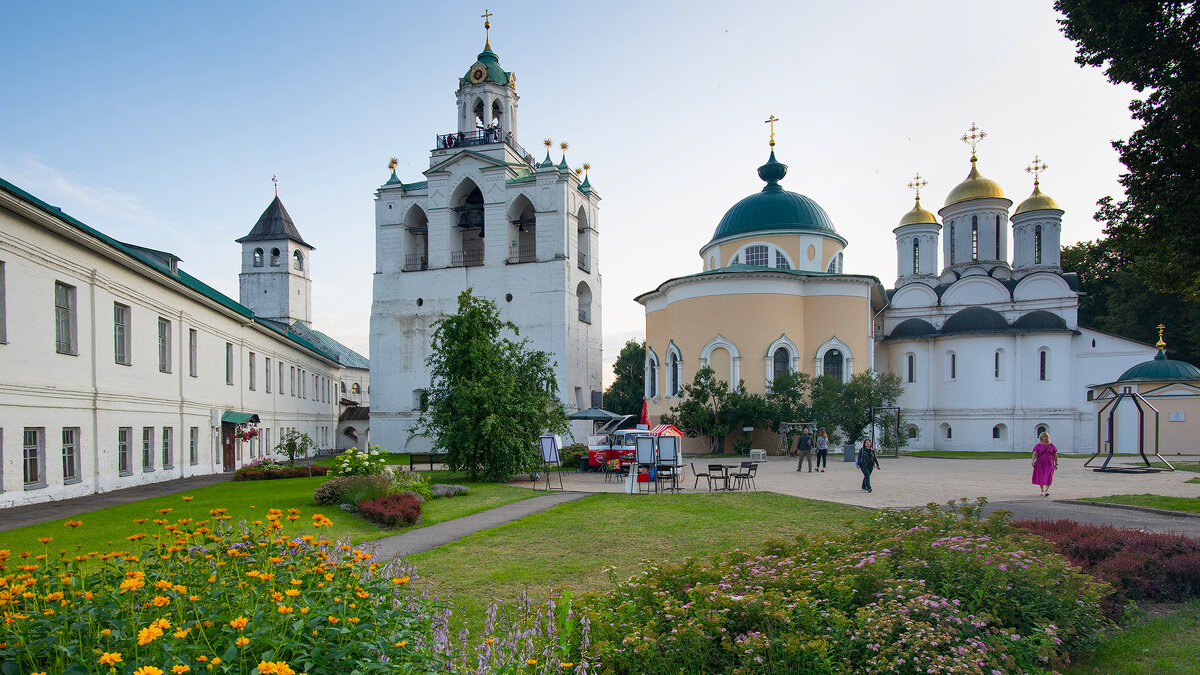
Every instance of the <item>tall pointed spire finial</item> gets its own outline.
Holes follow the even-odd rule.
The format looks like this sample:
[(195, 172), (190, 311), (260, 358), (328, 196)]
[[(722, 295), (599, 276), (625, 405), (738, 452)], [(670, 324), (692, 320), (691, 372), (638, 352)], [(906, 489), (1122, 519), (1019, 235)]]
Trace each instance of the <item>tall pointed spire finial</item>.
[(277, 176), (273, 174), (271, 181), (273, 182), (274, 186), (275, 196), (278, 197), (278, 183)]
[(773, 151), (775, 145), (774, 136), (774, 123), (781, 120), (772, 114), (769, 119), (764, 121), (764, 123), (768, 123), (770, 126), (770, 136), (769, 145)]
[(919, 175), (919, 170), (908, 184), (908, 187), (915, 191), (917, 203), (919, 201), (921, 189), (928, 184), (924, 178)]
[(1035, 155), (1035, 157), (1031, 164), (1026, 167), (1025, 171), (1033, 175), (1035, 179), (1034, 186), (1037, 187), (1039, 183), (1039, 178), (1041, 173), (1048, 169), (1048, 165), (1044, 161), (1040, 160), (1039, 156)]
[(494, 15), (490, 13), (485, 7), (485, 13), (480, 16), (485, 19), (485, 50), (490, 51), (490, 16)]
[(965, 134), (959, 139), (971, 147), (972, 154), (971, 159), (972, 162), (977, 161), (976, 152), (977, 144), (987, 136), (986, 132), (979, 129), (974, 122)]
[(1163, 333), (1165, 329), (1165, 325), (1161, 323), (1157, 327), (1159, 335), (1158, 340), (1156, 347), (1161, 350), (1165, 348), (1166, 344), (1163, 338)]

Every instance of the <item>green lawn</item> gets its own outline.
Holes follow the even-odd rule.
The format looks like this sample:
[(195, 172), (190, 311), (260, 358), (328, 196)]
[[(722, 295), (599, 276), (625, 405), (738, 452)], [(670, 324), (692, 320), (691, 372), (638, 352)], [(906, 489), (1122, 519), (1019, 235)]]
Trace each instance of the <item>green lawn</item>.
[[(925, 450), (923, 451), (902, 452), (902, 456), (960, 459), (1030, 459), (1032, 455), (1032, 450), (1025, 450), (1013, 452), (1007, 451), (949, 451)], [(1092, 456), (1088, 453), (1059, 453), (1059, 457), (1072, 458), (1086, 458)]]
[(1139, 675), (1195, 673), (1200, 663), (1200, 600), (1193, 600), (1179, 606), (1176, 611), (1146, 620), (1142, 624), (1117, 633), (1101, 644), (1094, 653), (1072, 665), (1066, 672), (1071, 675), (1102, 673), (1106, 675)]
[[(301, 518), (293, 523), (285, 521), (285, 532), (297, 535), (312, 532), (311, 515), (320, 511), (334, 522), (333, 528), (320, 530), (322, 535), (348, 539), (354, 543), (373, 540), (402, 530), (384, 531), (356, 516), (328, 506), (319, 507), (312, 503), (313, 490), (327, 478), (308, 478), (262, 481), (226, 482), (186, 492), (193, 500), (186, 503), (179, 494), (143, 500), (135, 503), (96, 510), (71, 519), (84, 522), (83, 526), (74, 529), (65, 527), (61, 519), (41, 525), (0, 532), (0, 548), (15, 551), (41, 551), (43, 547), (37, 538), (49, 536), (55, 539), (49, 546), (52, 551), (60, 549), (104, 552), (113, 548), (134, 548), (125, 538), (140, 532), (151, 534), (160, 531), (154, 523), (135, 524), (132, 520), (143, 518), (164, 518), (172, 520), (189, 517), (198, 520), (209, 518), (209, 509), (226, 508), (233, 521), (262, 519), (270, 508), (301, 510)], [(530, 489), (494, 484), (469, 483), (445, 471), (424, 472), (433, 482), (465, 484), (472, 489), (469, 495), (446, 499), (428, 500), (423, 506), (422, 527), (531, 497), (540, 493)], [(161, 516), (156, 510), (172, 508), (170, 513)]]
[(612, 567), (620, 579), (634, 574), (643, 561), (701, 556), (737, 548), (758, 548), (769, 538), (793, 539), (798, 533), (844, 532), (847, 521), (863, 520), (870, 511), (858, 507), (765, 493), (743, 494), (692, 494), (637, 497), (621, 494), (595, 495), (476, 534), (411, 558), (432, 588), (449, 597), (476, 629), (491, 596), (514, 601), (527, 586), (536, 598), (544, 598), (550, 588), (565, 588), (574, 592), (608, 588), (611, 584), (604, 568)]
[(1200, 477), (1195, 477), (1197, 478), (1192, 478), (1184, 482), (1191, 483), (1200, 483)]
[(1127, 495), (1114, 495), (1102, 497), (1084, 498), (1084, 501), (1131, 505), (1147, 507), (1192, 513), (1200, 513), (1200, 498), (1174, 497), (1149, 494)]
[[(1200, 472), (1200, 462), (1194, 461), (1173, 460), (1168, 458), (1171, 464), (1176, 470), (1192, 472)], [(1157, 461), (1151, 461), (1150, 466), (1158, 468), (1168, 468), (1165, 463)], [(1123, 463), (1127, 465), (1138, 466), (1145, 466), (1145, 463), (1139, 460), (1137, 461)]]

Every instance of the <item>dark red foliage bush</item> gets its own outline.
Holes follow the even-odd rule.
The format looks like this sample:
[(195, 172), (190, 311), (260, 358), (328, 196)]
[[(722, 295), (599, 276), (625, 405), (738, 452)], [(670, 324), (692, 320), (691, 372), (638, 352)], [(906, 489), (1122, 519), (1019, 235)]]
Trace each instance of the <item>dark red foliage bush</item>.
[(368, 520), (388, 526), (399, 526), (415, 524), (420, 518), (422, 509), (421, 504), (413, 493), (405, 493), (388, 495), (374, 499), (358, 502), (357, 507), (361, 515)]
[(234, 480), (239, 481), (269, 480), (295, 478), (301, 478), (328, 475), (329, 467), (318, 465), (310, 466), (296, 467), (277, 469), (262, 469), (255, 467), (250, 467), (237, 470), (234, 476)]
[(1154, 533), (1131, 529), (1084, 524), (1069, 520), (1048, 521), (1040, 520), (1014, 521), (1015, 526), (1028, 530), (1053, 542), (1059, 551), (1086, 572), (1111, 584), (1114, 592), (1105, 601), (1106, 611), (1118, 613), (1128, 601), (1178, 601), (1200, 596), (1200, 541), (1178, 534)]

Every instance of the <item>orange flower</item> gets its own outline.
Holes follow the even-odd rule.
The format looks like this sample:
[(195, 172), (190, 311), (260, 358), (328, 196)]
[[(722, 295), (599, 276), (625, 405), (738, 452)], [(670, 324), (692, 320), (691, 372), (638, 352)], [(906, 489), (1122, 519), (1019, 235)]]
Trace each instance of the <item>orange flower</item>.
[(244, 616), (240, 616), (229, 622), (230, 626), (238, 630), (242, 630), (248, 624), (248, 620)]
[(139, 578), (129, 578), (122, 581), (119, 586), (119, 592), (123, 593), (141, 588), (144, 586), (144, 582)]
[(67, 520), (64, 524), (64, 526), (74, 528), (81, 526), (84, 523), (81, 521), (71, 520)]
[(157, 667), (151, 666), (143, 666), (134, 671), (132, 675), (162, 675), (163, 671)]
[(394, 644), (395, 647), (400, 648), (404, 647), (409, 642), (406, 640), (401, 640)]
[(179, 674), (186, 673), (191, 670), (190, 666), (184, 664), (180, 664), (172, 667), (172, 673)]
[(188, 502), (192, 501), (195, 498), (191, 496), (183, 496), (182, 499), (183, 501)]
[(150, 601), (153, 605), (160, 608), (170, 603), (170, 598), (165, 596), (156, 596)]
[(289, 614), (293, 612), (292, 607), (280, 605), (277, 609), (278, 612), (282, 614)]
[(103, 652), (101, 656), (98, 660), (98, 663), (102, 665), (114, 666), (118, 663), (122, 661), (122, 654), (119, 652)]
[(410, 582), (410, 577), (405, 576), (407, 577), (393, 578), (391, 581), (395, 584), (404, 584)]
[(261, 675), (294, 675), (294, 671), (290, 667), (285, 661), (273, 662), (261, 661), (258, 665), (258, 670)]
[(38, 538), (38, 541), (43, 544), (47, 544), (53, 540), (53, 538), (51, 537), (40, 537), (42, 538)]
[(569, 668), (575, 665), (571, 662), (562, 662), (564, 663), (560, 663), (560, 667), (566, 669), (564, 668)]
[(531, 658), (526, 661), (527, 665), (536, 665), (537, 661), (536, 660)]
[(162, 630), (155, 625), (152, 625), (139, 631), (137, 635), (139, 645), (143, 646), (152, 642), (163, 635)]
[(240, 647), (244, 646), (249, 643), (249, 640), (243, 636), (238, 638), (235, 642), (236, 646)]

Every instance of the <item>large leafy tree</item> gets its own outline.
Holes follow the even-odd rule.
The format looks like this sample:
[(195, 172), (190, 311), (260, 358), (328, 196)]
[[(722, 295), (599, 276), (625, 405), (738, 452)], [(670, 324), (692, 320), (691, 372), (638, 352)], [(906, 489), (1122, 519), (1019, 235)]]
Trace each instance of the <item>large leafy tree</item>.
[(644, 397), (646, 352), (645, 343), (630, 339), (621, 349), (614, 365), (615, 380), (604, 392), (603, 405), (606, 410), (624, 415), (640, 414)]
[(827, 429), (832, 439), (837, 442), (843, 439), (848, 443), (856, 443), (866, 436), (866, 430), (873, 423), (883, 425), (886, 420), (882, 414), (875, 419), (871, 417), (871, 407), (893, 406), (903, 392), (903, 382), (897, 374), (864, 372), (853, 375), (845, 384), (826, 376), (817, 378), (813, 383), (812, 404), (812, 417), (819, 427)]
[(697, 371), (691, 384), (683, 385), (677, 403), (670, 408), (670, 413), (662, 416), (663, 423), (674, 425), (688, 437), (699, 437), (703, 439), (709, 452), (717, 451), (722, 439), (735, 428), (732, 413), (734, 395), (728, 383), (717, 378), (712, 368), (704, 367)]
[(470, 288), (459, 295), (457, 313), (437, 321), (427, 364), (432, 371), (427, 406), (418, 427), (433, 436), (435, 449), (446, 451), (446, 462), (451, 470), (465, 471), (472, 480), (505, 482), (514, 474), (535, 469), (542, 463), (536, 439), (542, 432), (565, 433), (568, 424), (563, 404), (559, 401), (553, 361), (548, 353), (530, 348), (527, 340), (515, 341), (505, 336), (506, 331), (518, 336), (517, 326), (500, 319), (499, 311), (492, 301), (474, 296)]
[(1103, 200), (1096, 219), (1106, 223), (1105, 232), (1136, 275), (1153, 290), (1200, 299), (1200, 200), (1200, 13), (1195, 0), (1057, 0), (1054, 7), (1065, 16), (1059, 21), (1066, 36), (1077, 44), (1076, 62), (1084, 66), (1102, 67), (1110, 82), (1129, 84), (1141, 95), (1129, 105), (1134, 118), (1143, 124), (1128, 140), (1112, 143), (1128, 171), (1119, 178), (1125, 190), (1124, 201)]
[(1167, 346), (1169, 357), (1200, 364), (1200, 333), (1191, 328), (1200, 324), (1200, 300), (1189, 299), (1179, 292), (1167, 293), (1155, 291), (1133, 271), (1135, 260), (1110, 238), (1092, 242), (1084, 242), (1063, 248), (1061, 261), (1064, 271), (1077, 272), (1081, 291), (1078, 319), (1080, 324), (1153, 344), (1157, 339), (1156, 324), (1167, 323)]

